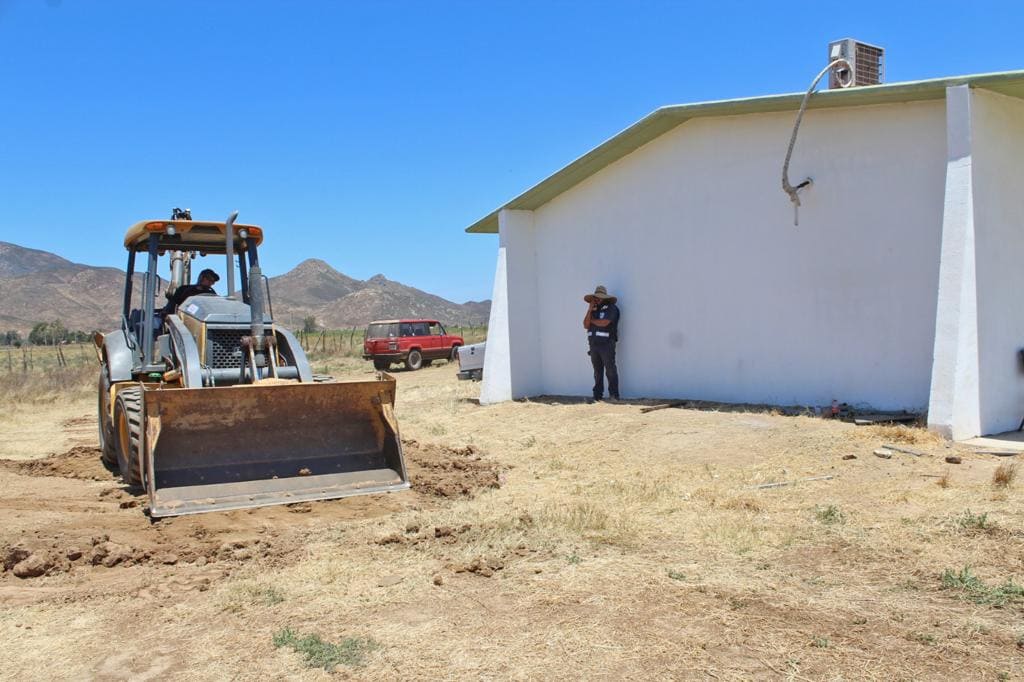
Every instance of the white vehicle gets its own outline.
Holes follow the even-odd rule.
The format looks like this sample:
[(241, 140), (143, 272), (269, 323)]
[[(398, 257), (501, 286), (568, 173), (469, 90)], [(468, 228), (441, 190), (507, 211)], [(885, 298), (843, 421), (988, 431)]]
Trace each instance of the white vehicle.
[(458, 350), (459, 371), (457, 375), (458, 379), (463, 380), (473, 380), (477, 381), (482, 379), (483, 368), (484, 364), (485, 342), (475, 344), (462, 346)]

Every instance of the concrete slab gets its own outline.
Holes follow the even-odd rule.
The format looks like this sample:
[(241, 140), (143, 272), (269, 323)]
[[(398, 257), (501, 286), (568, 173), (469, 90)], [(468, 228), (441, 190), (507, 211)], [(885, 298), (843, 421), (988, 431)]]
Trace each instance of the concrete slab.
[(1012, 431), (1004, 433), (974, 438), (962, 441), (963, 444), (975, 447), (999, 450), (1024, 452), (1024, 431)]

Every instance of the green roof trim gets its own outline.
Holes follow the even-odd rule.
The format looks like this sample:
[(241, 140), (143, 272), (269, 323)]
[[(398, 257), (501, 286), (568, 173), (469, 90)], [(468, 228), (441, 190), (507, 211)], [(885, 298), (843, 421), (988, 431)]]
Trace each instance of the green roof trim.
[[(468, 233), (498, 233), (498, 213), (504, 209), (534, 210), (611, 164), (686, 121), (698, 117), (727, 116), (799, 110), (804, 93), (777, 95), (661, 107), (466, 228)], [(947, 87), (967, 84), (1024, 100), (1024, 71), (1004, 72), (858, 87), (840, 90), (826, 90), (815, 93), (808, 103), (808, 109), (872, 105), (943, 99)]]

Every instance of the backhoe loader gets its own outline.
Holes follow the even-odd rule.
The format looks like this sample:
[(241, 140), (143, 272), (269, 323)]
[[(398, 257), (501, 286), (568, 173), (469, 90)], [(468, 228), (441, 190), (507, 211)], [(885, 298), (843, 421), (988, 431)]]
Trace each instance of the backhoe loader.
[[(383, 371), (372, 380), (338, 381), (314, 374), (297, 337), (275, 320), (267, 278), (262, 275), (257, 252), (264, 236), (261, 227), (235, 223), (236, 211), (225, 222), (193, 221), (190, 212), (175, 209), (170, 220), (145, 220), (129, 228), (123, 241), (128, 253), (120, 328), (94, 337), (101, 368), (98, 385), (99, 437), (104, 464), (117, 469), (127, 486), (142, 489), (148, 495), (148, 513), (155, 518), (402, 490), (409, 487), (394, 409), (396, 381)], [(208, 256), (225, 258), (227, 294), (200, 293), (175, 304), (172, 295), (190, 282), (193, 262)], [(162, 258), (171, 264), (166, 304), (158, 302), (158, 265)], [(142, 292), (133, 292), (137, 259), (145, 264)]]

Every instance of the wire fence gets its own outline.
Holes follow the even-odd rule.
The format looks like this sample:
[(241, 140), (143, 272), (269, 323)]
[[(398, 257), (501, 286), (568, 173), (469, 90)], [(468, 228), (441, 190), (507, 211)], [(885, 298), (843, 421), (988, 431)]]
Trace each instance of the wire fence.
[[(97, 357), (94, 345), (90, 343), (64, 343), (55, 345), (40, 345), (24, 344), (20, 346), (0, 346), (0, 372), (9, 373), (51, 372), (68, 369), (76, 369), (97, 364)], [(313, 332), (297, 331), (296, 335), (304, 350), (311, 355), (337, 355), (357, 357), (361, 356), (365, 337), (365, 328), (352, 327), (348, 329), (320, 330)], [(486, 340), (487, 326), (454, 326), (447, 328), (448, 334), (462, 336), (466, 345)]]
[[(309, 332), (305, 331), (296, 332), (297, 337), (305, 351), (310, 354), (357, 356), (361, 356), (365, 339), (365, 328), (352, 327), (348, 329), (322, 330)], [(480, 342), (486, 340), (487, 326), (455, 326), (447, 327), (446, 331), (451, 335), (456, 335), (462, 337), (466, 345)]]
[(98, 363), (95, 348), (92, 343), (65, 343), (54, 345), (36, 345), (24, 344), (20, 346), (10, 346), (0, 347), (0, 371), (7, 373), (51, 372), (64, 369), (75, 369)]

